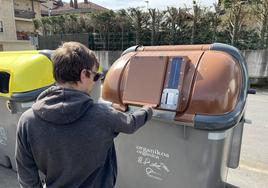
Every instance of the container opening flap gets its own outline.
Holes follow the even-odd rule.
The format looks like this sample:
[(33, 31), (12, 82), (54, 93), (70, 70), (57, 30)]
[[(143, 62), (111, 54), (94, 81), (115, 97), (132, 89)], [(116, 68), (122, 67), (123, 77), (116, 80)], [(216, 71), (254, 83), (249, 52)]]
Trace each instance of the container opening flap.
[(123, 102), (126, 104), (135, 104), (140, 105), (149, 104), (153, 106), (159, 106), (165, 78), (168, 57), (138, 56), (134, 56), (136, 57), (131, 58), (127, 75), (127, 79), (125, 85), (123, 96)]
[(0, 93), (9, 93), (9, 86), (10, 74), (5, 72), (0, 72)]

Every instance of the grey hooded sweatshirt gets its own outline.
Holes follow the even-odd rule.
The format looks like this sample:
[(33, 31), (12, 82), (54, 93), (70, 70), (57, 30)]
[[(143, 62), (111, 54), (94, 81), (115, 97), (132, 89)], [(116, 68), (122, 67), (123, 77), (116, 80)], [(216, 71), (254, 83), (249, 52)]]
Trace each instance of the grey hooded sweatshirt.
[(146, 123), (152, 116), (152, 110), (149, 108), (142, 108), (131, 114), (122, 113), (104, 104), (95, 104), (88, 94), (72, 89), (66, 89), (54, 86), (50, 88), (41, 94), (32, 108), (25, 112), (21, 117), (18, 124), (17, 135), (16, 158), (20, 186), (24, 188), (37, 188), (42, 187), (38, 173), (38, 170), (45, 174), (45, 180), (47, 188), (110, 188), (114, 187), (117, 173), (116, 156), (114, 145), (114, 139), (120, 132), (129, 134), (133, 133)]

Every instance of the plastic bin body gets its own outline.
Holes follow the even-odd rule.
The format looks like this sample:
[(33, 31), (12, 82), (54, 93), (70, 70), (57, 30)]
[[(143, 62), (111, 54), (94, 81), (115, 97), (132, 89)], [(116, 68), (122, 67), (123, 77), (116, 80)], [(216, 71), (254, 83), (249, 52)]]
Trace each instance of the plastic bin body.
[[(23, 111), (18, 112), (14, 113), (11, 113), (7, 107), (6, 107), (8, 99), (5, 99), (0, 97), (0, 113), (1, 117), (0, 128), (0, 164), (6, 167), (15, 169), (16, 171), (15, 158), (15, 150), (16, 136), (17, 124), (20, 117)], [(22, 104), (28, 104), (26, 103), (21, 103), (13, 101), (18, 105), (18, 106)], [(24, 110), (28, 109), (30, 107), (25, 107)]]
[[(55, 81), (52, 74), (52, 63), (50, 59), (51, 51), (23, 51), (19, 52), (0, 52), (0, 80), (1, 84), (0, 91), (0, 165), (16, 170), (15, 159), (15, 153), (16, 133), (18, 121), (23, 112), (24, 112), (30, 108), (40, 93), (49, 87), (55, 84)], [(92, 99), (98, 100), (100, 96), (100, 89), (101, 81), (98, 81), (94, 87), (94, 92), (92, 95)], [(6, 76), (7, 73), (10, 76)]]
[(181, 126), (170, 122), (159, 121), (154, 119), (134, 135), (121, 135), (117, 138), (116, 143), (118, 162), (118, 173), (117, 188), (134, 188), (138, 187), (145, 188), (161, 188), (165, 187), (170, 188), (224, 188), (227, 177), (228, 161), (228, 157), (230, 148), (230, 144), (233, 130), (232, 129), (215, 133), (213, 132), (197, 130), (190, 127)]
[(132, 135), (119, 135), (116, 141), (118, 164), (118, 175), (117, 188), (132, 188), (136, 187), (149, 188), (175, 188), (179, 187), (188, 188), (225, 188), (228, 168), (235, 168), (239, 165), (239, 161), (243, 129), (245, 108), (248, 86), (248, 80), (247, 69), (244, 61), (238, 50), (230, 46), (222, 44), (214, 44), (212, 45), (172, 46), (134, 47), (126, 50), (110, 69), (106, 76), (102, 95), (104, 99), (118, 105), (123, 109), (128, 106), (131, 111), (139, 106), (148, 104), (155, 107), (152, 121), (143, 127), (136, 133)]

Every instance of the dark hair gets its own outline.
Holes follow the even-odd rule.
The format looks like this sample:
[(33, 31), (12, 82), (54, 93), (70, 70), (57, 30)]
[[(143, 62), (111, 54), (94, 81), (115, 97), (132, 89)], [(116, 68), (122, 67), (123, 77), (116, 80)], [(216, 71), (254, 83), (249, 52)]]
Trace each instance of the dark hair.
[(77, 42), (66, 42), (61, 46), (57, 49), (55, 51), (52, 56), (53, 66), (53, 75), (55, 80), (59, 83), (63, 83), (70, 82), (75, 83), (79, 81), (80, 81), (80, 75), (82, 70), (84, 69), (91, 70), (94, 66), (94, 64), (97, 68), (99, 67), (99, 63), (93, 51), (92, 51), (82, 44)]

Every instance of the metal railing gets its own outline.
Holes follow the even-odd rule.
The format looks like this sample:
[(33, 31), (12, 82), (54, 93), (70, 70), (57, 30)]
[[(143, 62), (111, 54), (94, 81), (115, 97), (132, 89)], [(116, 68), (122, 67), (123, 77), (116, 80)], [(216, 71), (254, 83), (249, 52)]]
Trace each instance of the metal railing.
[[(90, 48), (90, 49), (95, 50), (106, 50), (115, 51), (119, 50), (123, 51), (125, 49), (129, 47), (137, 44), (136, 37), (137, 37), (135, 32), (128, 32), (124, 33), (83, 33), (61, 34), (54, 34), (50, 36), (49, 35), (39, 36), (39, 48), (42, 49), (54, 49), (58, 47), (62, 42), (73, 41), (77, 41), (82, 43)], [(151, 45), (150, 35), (150, 31), (144, 35), (144, 36), (140, 37), (140, 42), (138, 42), (138, 44), (145, 45)], [(154, 44), (157, 45), (169, 44), (169, 42), (162, 37), (163, 38), (159, 37), (157, 38), (159, 39), (155, 40)]]
[(35, 12), (34, 11), (22, 10), (16, 9), (14, 10), (15, 16), (15, 17), (28, 19), (32, 19), (35, 18)]

